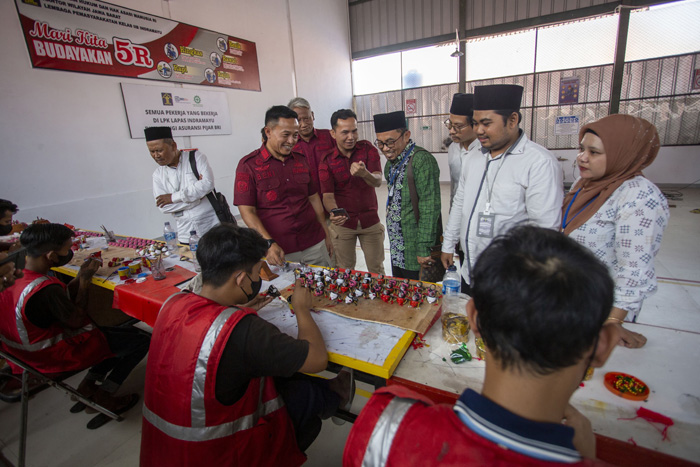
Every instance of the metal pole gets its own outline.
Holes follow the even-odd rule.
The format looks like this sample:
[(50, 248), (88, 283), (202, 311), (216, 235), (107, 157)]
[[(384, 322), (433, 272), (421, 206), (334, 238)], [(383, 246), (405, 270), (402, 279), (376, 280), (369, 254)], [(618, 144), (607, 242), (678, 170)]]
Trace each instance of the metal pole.
[(630, 7), (625, 5), (628, 2), (623, 0), (618, 8), (619, 14), (618, 30), (616, 44), (613, 71), (613, 75), (610, 102), (609, 114), (615, 114), (619, 113), (620, 101), (621, 95), (625, 61), (626, 47), (628, 35), (630, 14)]
[(461, 93), (466, 93), (466, 56), (467, 50), (465, 37), (466, 38), (466, 0), (459, 0), (459, 27), (461, 40), (458, 47), (461, 54), (459, 57), (459, 69), (458, 92)]
[(535, 122), (535, 107), (537, 103), (536, 98), (537, 93), (536, 92), (538, 86), (537, 63), (538, 39), (538, 34), (539, 28), (535, 28), (535, 43), (533, 63), (533, 79), (532, 100), (532, 104), (530, 120), (530, 132), (529, 136), (533, 142), (535, 139), (534, 128)]
[(26, 447), (27, 433), (28, 413), (29, 391), (29, 371), (24, 370), (22, 374), (21, 405), (21, 418), (20, 435), (19, 446), (18, 467), (25, 467)]

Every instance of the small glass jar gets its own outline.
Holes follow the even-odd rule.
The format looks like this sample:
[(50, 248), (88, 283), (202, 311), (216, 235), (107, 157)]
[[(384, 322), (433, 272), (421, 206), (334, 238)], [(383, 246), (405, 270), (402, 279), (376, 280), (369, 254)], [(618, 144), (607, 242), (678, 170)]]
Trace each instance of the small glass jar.
[(466, 313), (466, 304), (469, 299), (465, 294), (455, 294), (443, 296), (441, 321), (442, 325), (442, 336), (444, 341), (451, 344), (468, 343), (469, 337), (470, 327)]

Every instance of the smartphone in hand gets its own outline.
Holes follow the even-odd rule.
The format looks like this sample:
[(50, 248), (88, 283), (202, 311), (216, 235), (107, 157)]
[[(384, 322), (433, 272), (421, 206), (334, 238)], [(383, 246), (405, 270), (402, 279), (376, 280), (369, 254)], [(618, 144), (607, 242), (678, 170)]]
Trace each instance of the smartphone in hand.
[(347, 212), (344, 208), (336, 208), (331, 210), (331, 214), (336, 217), (340, 216), (349, 217), (348, 213)]

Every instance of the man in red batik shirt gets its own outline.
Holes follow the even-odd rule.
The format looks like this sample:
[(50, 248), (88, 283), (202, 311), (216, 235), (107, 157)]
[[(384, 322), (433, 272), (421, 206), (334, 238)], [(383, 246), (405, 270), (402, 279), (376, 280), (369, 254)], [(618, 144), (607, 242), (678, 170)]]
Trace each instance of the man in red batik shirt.
[(297, 113), (299, 126), (299, 140), (293, 149), (302, 153), (307, 157), (307, 161), (311, 170), (312, 176), (317, 184), (319, 183), (318, 172), (319, 163), (325, 154), (335, 146), (335, 142), (331, 135), (331, 131), (324, 129), (314, 129), (314, 123), (315, 117), (308, 101), (302, 97), (298, 97), (293, 99), (288, 103), (288, 107)]
[(238, 206), (243, 220), (247, 226), (258, 231), (268, 241), (267, 261), (274, 265), (282, 265), (285, 260), (329, 267), (333, 249), (317, 185), (306, 158), (303, 154), (293, 149), (299, 137), (299, 126), (296, 113), (286, 106), (272, 106), (265, 114), (265, 143), (258, 149), (241, 159), (237, 168), (234, 192), (234, 205)]
[[(381, 185), (382, 171), (378, 150), (369, 142), (364, 140), (358, 141), (357, 118), (355, 113), (348, 109), (342, 109), (333, 113), (331, 120), (331, 133), (336, 143), (335, 147), (325, 154), (319, 165), (319, 177), (324, 206), (331, 215), (329, 228), (334, 249), (337, 267), (354, 269), (356, 261), (356, 245), (359, 238), (369, 272), (384, 274), (384, 226), (380, 223), (375, 188)], [(342, 208), (346, 212), (339, 212)]]

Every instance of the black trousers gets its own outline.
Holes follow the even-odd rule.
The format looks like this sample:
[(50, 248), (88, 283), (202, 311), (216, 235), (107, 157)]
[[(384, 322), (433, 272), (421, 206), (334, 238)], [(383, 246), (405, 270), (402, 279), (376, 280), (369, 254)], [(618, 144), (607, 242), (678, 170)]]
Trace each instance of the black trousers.
[(117, 387), (121, 385), (131, 372), (147, 354), (150, 346), (150, 335), (142, 331), (131, 326), (120, 327), (104, 326), (99, 328), (106, 337), (109, 346), (114, 356), (103, 361), (97, 364), (90, 369), (91, 376), (96, 376), (110, 382)]
[(309, 448), (320, 432), (322, 425), (322, 419), (326, 419), (334, 415), (340, 405), (340, 396), (329, 388), (327, 380), (297, 373), (290, 378), (275, 378), (276, 389), (284, 401), (295, 430), (296, 438), (299, 449), (304, 452)]
[[(470, 285), (466, 283), (465, 279), (461, 276), (461, 293), (463, 293), (471, 296), (471, 290)], [(465, 263), (465, 254), (462, 250), (459, 244), (457, 246), (457, 253), (460, 260), (460, 269)]]
[(392, 264), (392, 277), (403, 278), (413, 280), (419, 280), (420, 270), (413, 271), (401, 268), (396, 266)]

